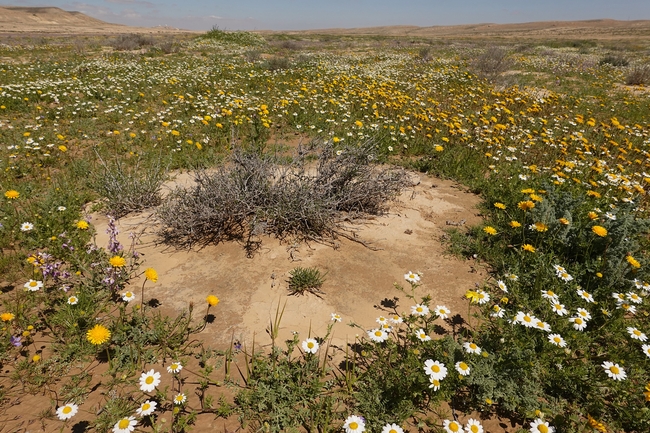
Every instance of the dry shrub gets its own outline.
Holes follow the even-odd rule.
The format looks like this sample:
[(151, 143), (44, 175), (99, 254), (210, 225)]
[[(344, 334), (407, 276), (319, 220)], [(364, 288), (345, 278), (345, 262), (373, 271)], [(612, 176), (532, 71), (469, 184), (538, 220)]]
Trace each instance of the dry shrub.
[(152, 39), (139, 34), (124, 34), (119, 36), (111, 42), (111, 46), (116, 50), (121, 51), (130, 51), (140, 49), (144, 47), (153, 45)]
[[(390, 167), (378, 166), (372, 163), (374, 143), (368, 142), (360, 146), (347, 148), (339, 156), (331, 143), (319, 147), (310, 145), (308, 150), (300, 148), (297, 156), (289, 165), (281, 165), (271, 156), (235, 150), (229, 161), (211, 174), (201, 170), (195, 174), (196, 185), (189, 189), (178, 189), (169, 196), (156, 213), (161, 225), (159, 235), (164, 242), (183, 247), (202, 246), (227, 240), (245, 241), (245, 247), (250, 253), (259, 246), (258, 234), (271, 234), (281, 239), (291, 237), (306, 240), (330, 241), (338, 235), (348, 236), (342, 225), (343, 220), (353, 220), (370, 214), (377, 215), (387, 210), (388, 204), (403, 188), (411, 184), (410, 178), (404, 170)], [(315, 159), (315, 164), (308, 165), (307, 161)]]
[(475, 72), (481, 77), (493, 80), (511, 67), (512, 62), (507, 51), (500, 47), (489, 47), (474, 60), (472, 61), (471, 65)]
[(626, 85), (646, 85), (650, 84), (650, 65), (638, 65), (633, 67), (629, 73), (626, 78)]

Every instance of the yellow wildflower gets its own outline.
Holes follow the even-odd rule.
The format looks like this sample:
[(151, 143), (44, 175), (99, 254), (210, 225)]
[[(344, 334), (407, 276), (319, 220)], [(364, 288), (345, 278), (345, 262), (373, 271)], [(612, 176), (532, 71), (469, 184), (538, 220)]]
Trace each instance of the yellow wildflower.
[(13, 320), (15, 317), (14, 313), (6, 312), (1, 314), (0, 315), (0, 320), (4, 321), (2, 322), (7, 322)]
[(535, 207), (535, 203), (533, 201), (527, 200), (529, 201), (523, 201), (518, 203), (518, 208), (525, 211), (531, 210)]
[(629, 254), (626, 258), (626, 260), (632, 267), (637, 269), (641, 267), (640, 263), (633, 257), (630, 255)]
[(156, 271), (152, 268), (147, 268), (144, 273), (147, 280), (149, 280), (153, 282), (154, 283), (158, 281), (158, 275)]
[(109, 262), (112, 267), (119, 268), (124, 267), (126, 264), (126, 260), (121, 256), (114, 256), (109, 259)]
[(494, 207), (498, 208), (499, 209), (504, 210), (506, 209), (506, 205), (502, 203), (498, 202), (496, 202), (495, 204), (494, 202)]
[(7, 199), (17, 199), (20, 195), (20, 193), (18, 191), (14, 190), (9, 190), (4, 193), (4, 194)]
[(483, 231), (489, 235), (495, 235), (497, 234), (497, 230), (494, 228), (490, 226), (487, 226), (483, 228)]
[(522, 244), (522, 248), (525, 252), (526, 251), (534, 253), (536, 251), (535, 247), (530, 244), (524, 244), (523, 246)]
[(93, 328), (87, 331), (86, 337), (89, 342), (94, 345), (100, 345), (108, 341), (111, 336), (111, 332), (107, 328), (100, 324), (96, 324)]
[(207, 296), (206, 301), (210, 307), (215, 306), (220, 302), (219, 298), (213, 295), (209, 295), (210, 296)]
[(519, 222), (514, 220), (509, 223), (509, 224), (512, 228), (516, 228), (521, 227), (521, 223), (519, 223)]
[(601, 237), (606, 237), (608, 232), (607, 229), (601, 226), (600, 226), (597, 225), (592, 227), (592, 232), (598, 236)]
[(76, 227), (81, 230), (86, 230), (89, 228), (89, 224), (88, 222), (84, 220), (81, 220), (76, 223)]

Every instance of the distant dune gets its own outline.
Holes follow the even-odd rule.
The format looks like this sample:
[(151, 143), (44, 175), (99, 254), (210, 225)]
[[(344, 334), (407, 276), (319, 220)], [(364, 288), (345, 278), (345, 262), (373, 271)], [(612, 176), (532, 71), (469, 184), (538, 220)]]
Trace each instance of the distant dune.
[(176, 29), (164, 27), (143, 28), (127, 26), (105, 22), (88, 16), (80, 12), (72, 11), (66, 11), (56, 7), (26, 7), (0, 6), (0, 33), (55, 33), (62, 34), (95, 33), (103, 34), (116, 33), (151, 33), (180, 31)]
[[(650, 40), (650, 20), (622, 21), (601, 19), (584, 21), (556, 21), (509, 24), (493, 24), (489, 23), (465, 25), (423, 27), (403, 25), (361, 28), (341, 28), (292, 31), (258, 31), (263, 34), (282, 33), (300, 35), (328, 34), (333, 35), (368, 35), (398, 37), (447, 38), (570, 39), (597, 39)], [(133, 27), (105, 22), (88, 16), (80, 12), (66, 11), (56, 7), (26, 7), (0, 6), (0, 33), (46, 33), (67, 34), (90, 33), (106, 34), (113, 33), (154, 33), (185, 32), (181, 30), (167, 27), (155, 27), (149, 28)]]

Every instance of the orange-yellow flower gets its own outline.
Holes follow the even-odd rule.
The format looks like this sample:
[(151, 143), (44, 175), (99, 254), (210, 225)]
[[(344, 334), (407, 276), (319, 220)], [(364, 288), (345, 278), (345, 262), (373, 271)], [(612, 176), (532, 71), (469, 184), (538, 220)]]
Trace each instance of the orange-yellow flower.
[(490, 226), (487, 226), (483, 228), (483, 230), (486, 234), (491, 235), (495, 235), (497, 234), (497, 230), (494, 228)]
[(147, 268), (144, 273), (147, 280), (149, 280), (155, 283), (158, 281), (158, 275), (156, 271), (152, 268)]
[(0, 315), (0, 320), (4, 321), (2, 322), (7, 322), (13, 320), (15, 317), (14, 313), (6, 312), (1, 314)]
[(527, 200), (529, 201), (523, 201), (518, 203), (518, 208), (525, 211), (531, 210), (535, 207), (535, 203), (533, 201)]
[(126, 264), (126, 260), (121, 256), (114, 256), (109, 259), (109, 262), (112, 267), (119, 268), (124, 267)]
[(514, 220), (509, 223), (509, 224), (512, 228), (516, 228), (521, 227), (521, 223), (519, 223), (519, 222)]
[(626, 258), (626, 260), (632, 267), (637, 269), (641, 267), (641, 265), (635, 258), (630, 255), (629, 254)]
[(526, 251), (534, 253), (536, 251), (535, 247), (530, 244), (524, 244), (523, 246), (522, 244), (522, 248), (525, 252)]
[(215, 306), (221, 301), (217, 297), (213, 295), (208, 295), (210, 296), (207, 296), (206, 300), (209, 306)]
[(600, 226), (597, 225), (592, 227), (592, 232), (598, 236), (601, 237), (606, 237), (608, 232), (607, 229), (601, 226)]
[(563, 225), (569, 225), (569, 220), (565, 218), (560, 218), (558, 221)]
[(18, 191), (14, 190), (9, 190), (4, 193), (4, 194), (7, 199), (15, 199), (19, 198), (20, 194)]
[(86, 230), (89, 228), (89, 224), (88, 222), (84, 220), (81, 220), (76, 223), (76, 227), (81, 230)]
[(496, 202), (495, 204), (494, 202), (494, 207), (498, 208), (499, 209), (504, 210), (506, 209), (506, 205), (502, 203), (498, 202)]
[(94, 327), (87, 331), (86, 337), (89, 342), (94, 345), (100, 345), (108, 341), (111, 336), (111, 332), (107, 328), (97, 323)]

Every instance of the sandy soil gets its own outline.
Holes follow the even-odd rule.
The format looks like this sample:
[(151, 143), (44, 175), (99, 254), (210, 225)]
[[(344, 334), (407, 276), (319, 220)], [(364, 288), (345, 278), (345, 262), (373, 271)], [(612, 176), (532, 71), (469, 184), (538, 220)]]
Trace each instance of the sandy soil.
[[(263, 237), (261, 249), (249, 259), (242, 245), (233, 242), (206, 247), (200, 250), (178, 250), (157, 244), (149, 214), (130, 215), (120, 220), (119, 225), (123, 242), (127, 244), (129, 232), (141, 233), (139, 251), (143, 254), (146, 266), (158, 270), (160, 281), (145, 290), (145, 302), (152, 298), (159, 299), (164, 310), (174, 315), (188, 308), (191, 302), (202, 315), (207, 294), (215, 294), (222, 301), (214, 311), (216, 324), (208, 327), (203, 336), (205, 342), (218, 348), (227, 347), (233, 336), (243, 342), (251, 342), (254, 334), (257, 342), (264, 344), (271, 343), (265, 331), (275, 314), (278, 304), (285, 307), (280, 336), (287, 339), (293, 330), (306, 337), (311, 326), (312, 335), (323, 336), (334, 312), (343, 316), (343, 323), (335, 328), (334, 342), (342, 345), (360, 331), (344, 325), (352, 321), (370, 330), (379, 315), (388, 313), (380, 307), (381, 300), (399, 298), (398, 311), (408, 311), (411, 303), (392, 286), (395, 281), (406, 286), (403, 276), (407, 271), (422, 272), (422, 284), (415, 295), (431, 294), (435, 303), (445, 304), (455, 312), (466, 311), (466, 304), (461, 298), (466, 291), (485, 277), (469, 263), (445, 256), (439, 238), (448, 222), (464, 220), (469, 224), (479, 222), (474, 207), (480, 200), (475, 196), (461, 191), (456, 184), (415, 174), (419, 179), (420, 184), (402, 195), (387, 215), (350, 226), (358, 238), (372, 245), (373, 250), (346, 238), (337, 239), (335, 247), (317, 243), (287, 244), (270, 237)], [(315, 266), (328, 274), (321, 295), (289, 296), (287, 280), (292, 269)], [(97, 230), (97, 242), (100, 247), (107, 242), (106, 217), (94, 214), (92, 221)], [(176, 182), (187, 184), (188, 174), (179, 177)]]

